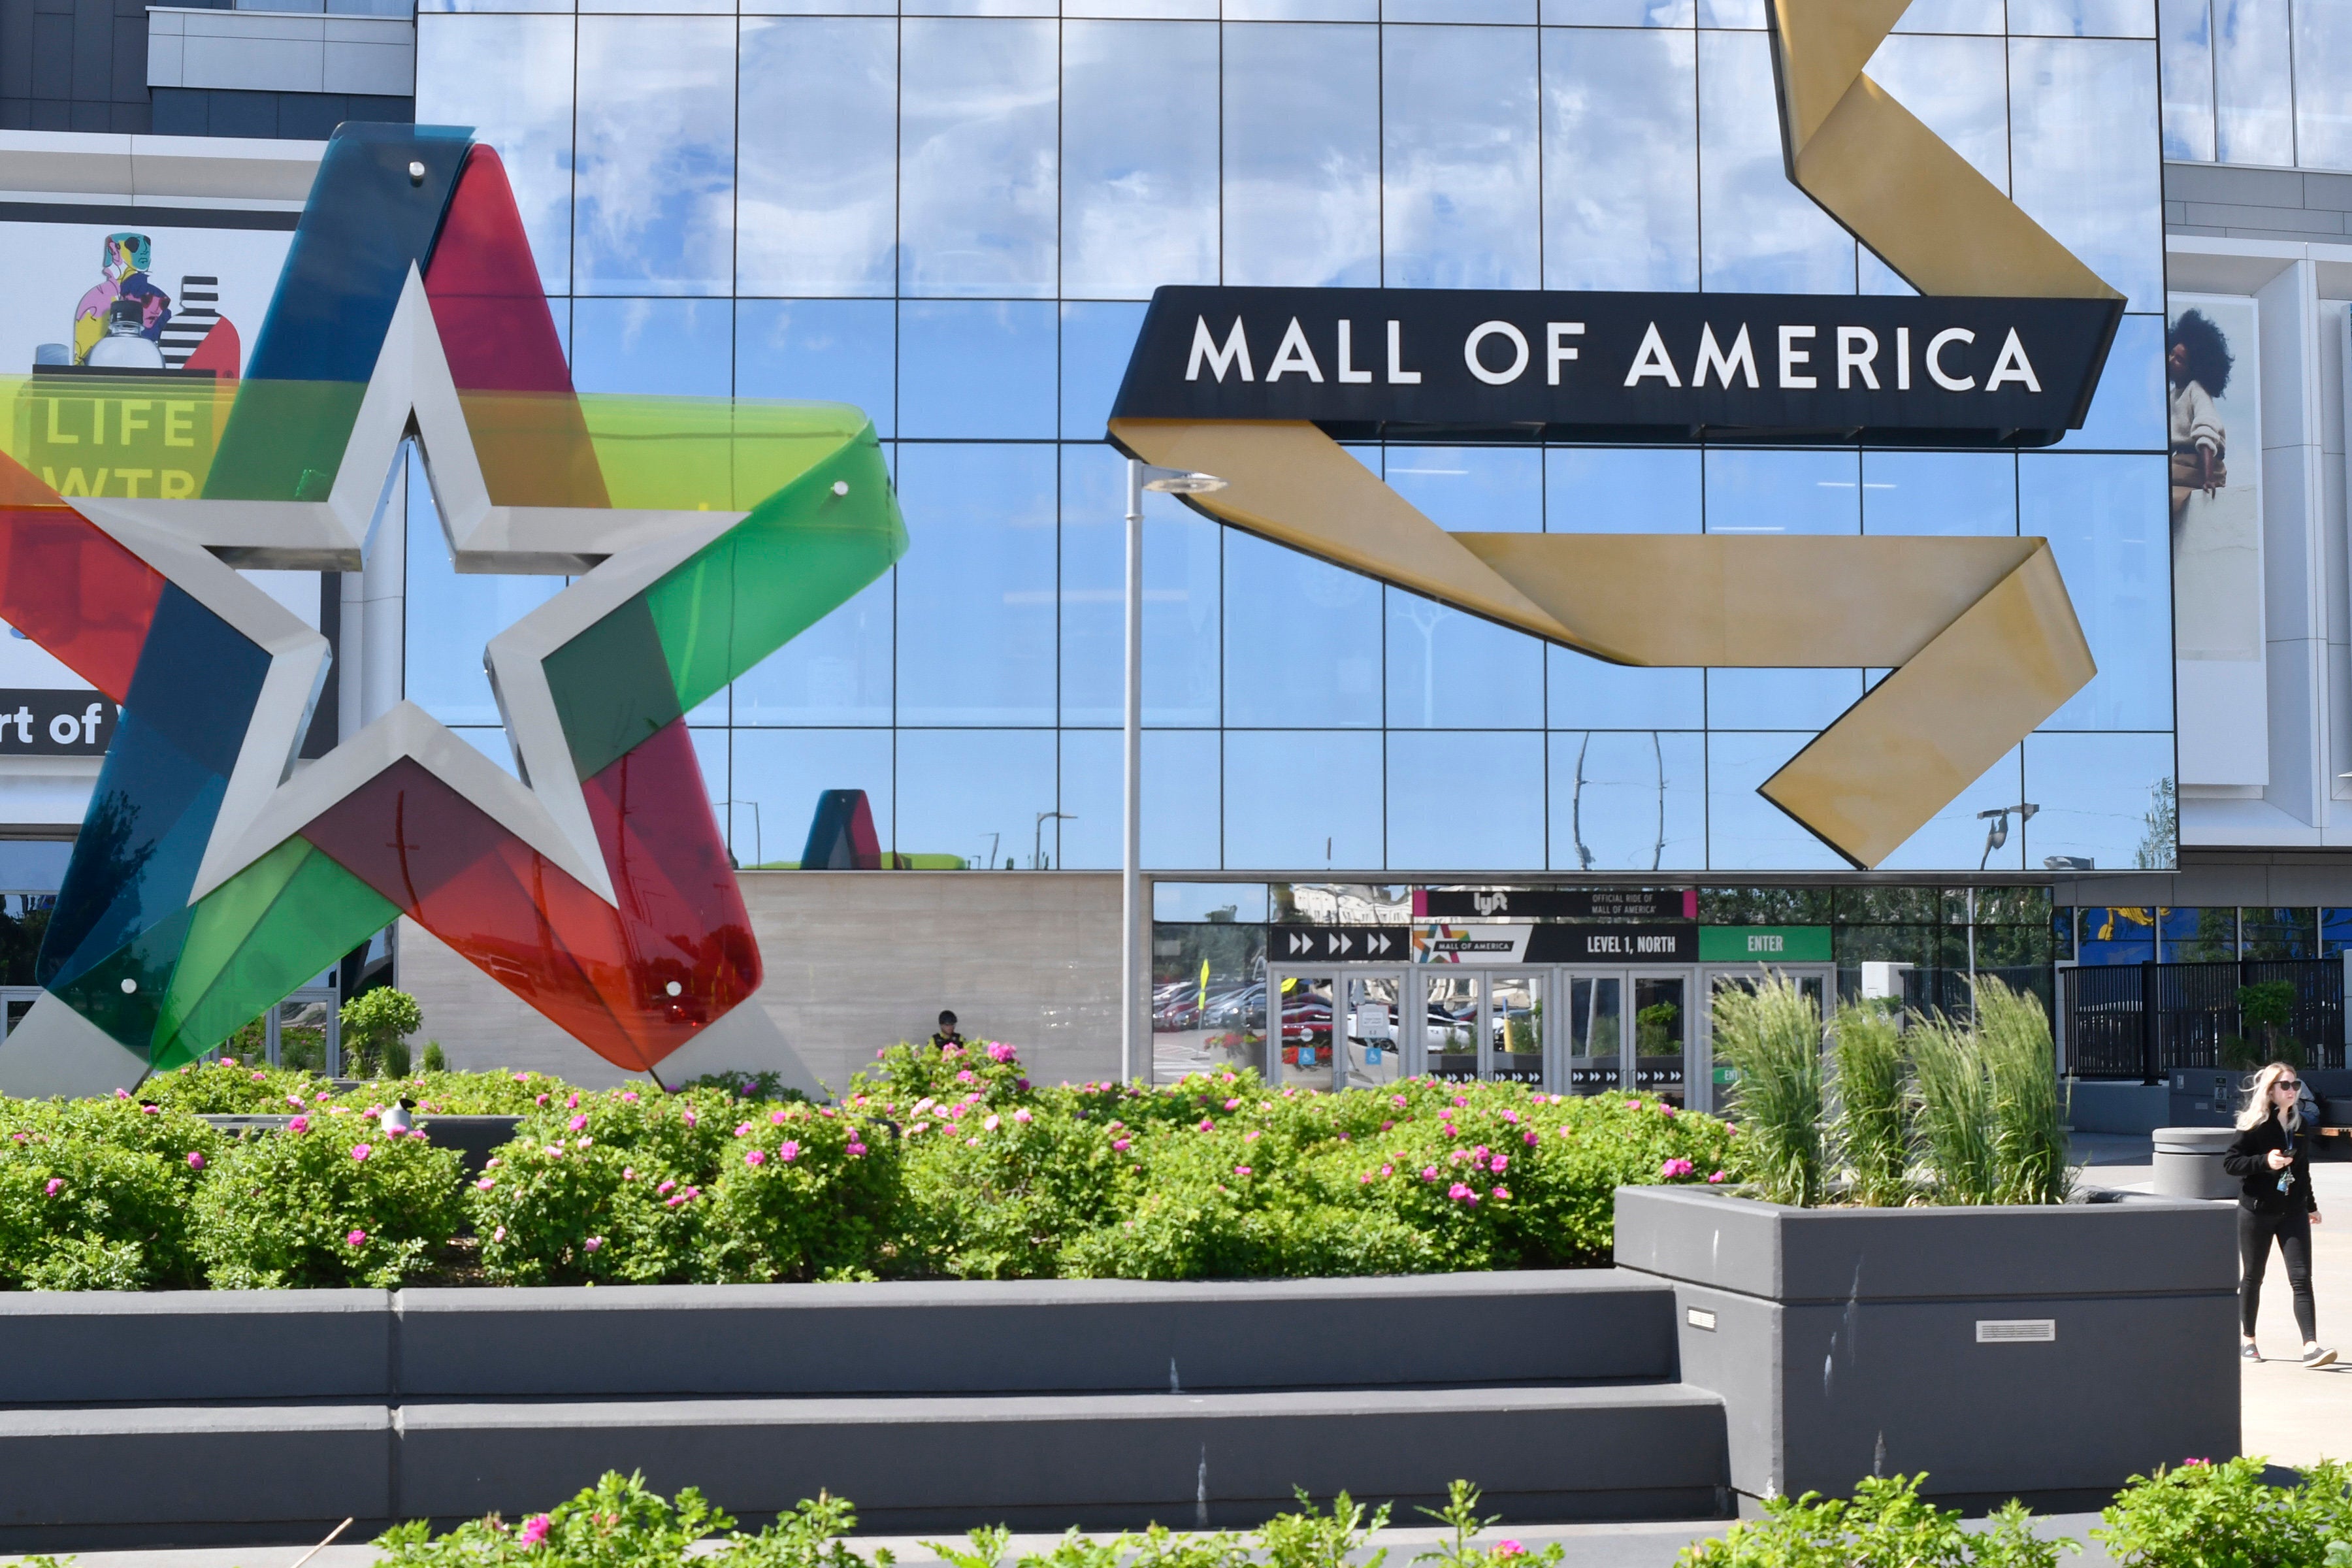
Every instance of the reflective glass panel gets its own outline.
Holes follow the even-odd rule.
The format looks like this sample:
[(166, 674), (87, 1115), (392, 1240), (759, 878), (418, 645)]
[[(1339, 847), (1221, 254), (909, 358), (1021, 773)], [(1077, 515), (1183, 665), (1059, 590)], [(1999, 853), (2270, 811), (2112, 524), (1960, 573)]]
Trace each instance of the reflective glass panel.
[(1712, 668), (1706, 671), (1709, 711), (1744, 724), (1801, 730), (1819, 730), (1826, 727), (1863, 695), (1863, 671), (1851, 668)]
[(1235, 285), (1366, 287), (1380, 283), (1380, 74), (1378, 29), (1370, 26), (1227, 26), (1223, 30), (1223, 281)]
[(2242, 957), (2252, 960), (2306, 960), (2321, 957), (2316, 908), (2250, 908), (2238, 910)]
[(1526, 28), (1436, 27), (1384, 30), (1382, 83), (1384, 281), (1391, 287), (1531, 288), (1541, 283), (1537, 34)]
[(1402, 1077), (1404, 1054), (1402, 1024), (1404, 979), (1402, 973), (1350, 973), (1343, 976), (1347, 1002), (1342, 1016), (1344, 1088), (1373, 1088), (1393, 1083)]
[(2352, 946), (2352, 908), (2329, 907), (2319, 909), (2322, 957), (2336, 958)]
[(897, 833), (900, 853), (957, 855), (975, 866), (1058, 864), (1055, 822), (1039, 816), (1055, 810), (1055, 744), (1052, 730), (901, 730), (897, 736)]
[(1885, 40), (1867, 67), (1872, 78), (1997, 187), (2006, 191), (2009, 178), (2008, 117), (2005, 45), (1997, 37), (1897, 34)]
[(2025, 837), (2019, 816), (2010, 816), (2003, 843), (1998, 848), (1990, 844), (1994, 820), (1979, 817), (1979, 813), (2036, 799), (2023, 793), (2022, 751), (2013, 750), (1944, 806), (1883, 863), (1884, 868), (1945, 868), (1978, 866), (1990, 870), (2026, 870)]
[(741, 28), (738, 289), (743, 294), (887, 295), (892, 292), (897, 216), (898, 26), (894, 20), (830, 17), (744, 22)]
[(866, 793), (879, 845), (886, 852), (897, 849), (893, 809), (892, 737), (880, 730), (757, 729), (733, 729), (731, 773), (707, 780), (721, 804), (731, 851), (743, 868), (779, 862), (800, 863), (812, 829), (821, 796), (829, 790), (857, 789)]
[(1302, 724), (1378, 726), (1381, 721), (1383, 589), (1373, 580), (1234, 531), (1224, 538), (1225, 711), (1227, 724), (1279, 726)]
[(1716, 447), (1706, 452), (1706, 531), (1712, 533), (1851, 533), (1860, 531), (1860, 464), (1855, 451), (1832, 449), (1780, 451)]
[(1844, 869), (1847, 863), (1757, 790), (1760, 785), (1814, 738), (1809, 733), (1717, 731), (1707, 736), (1709, 866), (1714, 868)]
[(1388, 738), (1388, 864), (1400, 868), (1507, 870), (1537, 867), (1544, 852), (1544, 738), (1530, 732), (1448, 731), (1422, 733), (1391, 733)]
[(582, 392), (653, 394), (678, 396), (725, 397), (732, 391), (733, 303), (728, 300), (583, 299), (573, 301), (572, 359), (573, 385)]
[(576, 132), (575, 291), (582, 294), (728, 294), (732, 278), (734, 184), (735, 26), (730, 19), (668, 16), (604, 16), (578, 21), (580, 114)]
[[(1150, 870), (1209, 869), (1219, 865), (1220, 789), (1219, 737), (1214, 731), (1149, 730), (1142, 736), (1142, 866)], [(1121, 865), (1123, 840), (1123, 734), (1118, 731), (1071, 729), (1061, 731), (1061, 802), (1075, 819), (1060, 823), (1061, 861), (1065, 868), (1116, 868)]]
[(2352, 171), (2352, 5), (2343, 0), (2304, 0), (2294, 6), (2297, 161), (2305, 167)]
[(1546, 531), (1549, 532), (1699, 532), (1702, 515), (1701, 454), (1694, 448), (1645, 448), (1552, 447), (1545, 452)]
[(2158, 920), (2160, 945), (2158, 960), (2164, 963), (2233, 963), (2238, 957), (2237, 908), (2225, 906), (2217, 908), (2158, 908)]
[(2025, 454), (2019, 458), (2021, 532), (2048, 538), (2099, 672), (2045, 723), (2052, 729), (2168, 729), (2173, 710), (2167, 461), (2159, 457)]
[(1711, 291), (1851, 293), (1856, 283), (1854, 243), (1846, 232), (1785, 177), (1769, 39), (1760, 33), (1701, 32), (1698, 36), (1702, 287)]
[(1547, 25), (1597, 26), (1686, 28), (1694, 24), (1694, 0), (1540, 0), (1540, 20)]
[(1633, 1091), (1647, 1099), (1662, 1100), (1678, 1107), (1684, 1105), (1686, 1079), (1685, 1048), (1688, 1037), (1688, 979), (1683, 975), (1637, 975), (1632, 976), (1634, 1074)]
[(1864, 453), (1862, 491), (1864, 532), (1892, 535), (2013, 535), (2016, 531), (2016, 458), (2008, 453), (1871, 452)]
[(1049, 22), (997, 18), (908, 19), (900, 23), (900, 286), (908, 294), (1052, 296), (1056, 268), (1058, 25)]
[(1591, 728), (1643, 731), (1657, 729), (1703, 730), (1706, 724), (1705, 671), (1697, 668), (1658, 668), (1618, 665), (1555, 646), (1548, 650), (1549, 723), (1556, 728)]
[(2169, 159), (2211, 162), (2215, 156), (2214, 94), (2210, 0), (2158, 0), (2164, 157)]
[(1621, 1087), (1623, 1045), (1622, 980), (1615, 975), (1585, 976), (1571, 970), (1563, 972), (1568, 998), (1563, 1041), (1569, 1091), (1573, 1094), (1591, 1095), (1615, 1091)]
[(1060, 306), (1061, 434), (1066, 439), (1091, 441), (1102, 439), (1143, 318), (1145, 307), (1138, 302), (1066, 302)]
[(739, 678), (733, 684), (733, 720), (738, 724), (887, 725), (891, 721), (895, 574), (886, 574)]
[(2147, 150), (2158, 144), (2156, 59), (2147, 45), (2125, 40), (2065, 38), (2011, 40), (2012, 194), (2019, 205), (2141, 310), (2161, 308), (2162, 207), (2160, 166)]
[(2165, 348), (2165, 319), (2160, 315), (2134, 313), (2123, 316), (2082, 429), (2066, 434), (2056, 445), (2058, 449), (2078, 450), (2121, 449), (2158, 450), (2166, 445), (2167, 405), (2163, 363)]
[(1052, 723), (1055, 713), (1055, 453), (1051, 446), (916, 445), (901, 447), (898, 485), (910, 545), (899, 565), (898, 720), (901, 723)]
[(1487, 1078), (1494, 1080), (1539, 1087), (1544, 1081), (1545, 974), (1504, 973), (1491, 976), (1489, 986), (1489, 1051)]
[(906, 301), (899, 306), (899, 433), (906, 437), (963, 438), (1051, 438), (1056, 430), (1056, 307), (1046, 301), (992, 300), (985, 301)]
[(1224, 865), (1234, 869), (1309, 869), (1337, 867), (1375, 867), (1384, 864), (1381, 737), (1377, 732), (1231, 731), (1224, 737)]
[(1312, 1091), (1328, 1091), (1336, 1086), (1337, 1068), (1334, 1058), (1336, 981), (1329, 974), (1282, 976), (1280, 986), (1281, 1033), (1273, 1078), (1279, 1084)]
[(1558, 871), (1703, 868), (1706, 859), (1704, 736), (1691, 731), (1558, 732), (1549, 736), (1549, 867)]
[(1182, 22), (1071, 21), (1062, 27), (1062, 293), (1068, 297), (1145, 299), (1160, 285), (1217, 282), (1219, 200), (1218, 27)]
[(1536, 638), (1394, 587), (1384, 590), (1387, 613), (1387, 720), (1391, 727), (1411, 729), (1498, 727), (1539, 728), (1543, 721), (1543, 644)]
[(416, 26), (416, 112), (420, 123), (471, 124), (478, 139), (499, 150), (546, 291), (558, 295), (570, 292), (573, 125), (573, 29), (570, 16), (482, 16), (467, 17), (419, 16)]
[(1390, 446), (1384, 455), (1384, 474), (1391, 487), (1439, 526), (1452, 531), (1537, 532), (1543, 530), (1544, 455), (1538, 448), (1482, 447), (1458, 447)]
[[(1586, 28), (1548, 31), (1542, 36), (1544, 265), (1546, 288), (1686, 290), (1697, 288), (1697, 180), (1696, 41), (1690, 32)], [(1615, 9), (1654, 11), (1646, 3)]]
[(553, 596), (565, 585), (562, 577), (457, 574), (423, 468), (411, 446), (403, 447), (406, 466), (406, 516), (404, 696), (445, 724), (490, 726), (498, 744), (483, 749), (511, 770), (500, 715), (483, 665), (487, 640)]
[(1479, 1021), (1481, 995), (1486, 977), (1479, 973), (1437, 969), (1422, 971), (1424, 1001), (1423, 1035), (1427, 1075), (1444, 1081), (1472, 1082), (1479, 1077)]
[(2074, 37), (2145, 37), (2154, 32), (2154, 0), (2009, 0), (2009, 28), (2013, 35), (2051, 35)]
[(1914, 0), (1896, 25), (1896, 32), (2000, 34), (2005, 28), (2005, 0)]
[[(1115, 725), (1124, 721), (1125, 459), (1107, 446), (1070, 446), (1063, 448), (1061, 595), (1062, 721), (1066, 724)], [(1151, 725), (1213, 725), (1218, 720), (1220, 527), (1168, 495), (1145, 493), (1143, 636), (1144, 643), (1143, 722)]]
[(2292, 95), (2280, 88), (2291, 79), (2290, 0), (2212, 0), (2213, 76), (2215, 97), (2215, 141), (2218, 158), (2224, 163), (2289, 166), (2294, 163)]
[(863, 409), (886, 441), (895, 433), (896, 307), (882, 300), (741, 300), (735, 302), (735, 395), (753, 398), (807, 399), (845, 402)]
[(2086, 965), (2149, 963), (2155, 962), (2155, 911), (2147, 907), (2090, 907), (2080, 910), (2079, 962)]
[(2041, 869), (2059, 856), (2081, 864), (2056, 869), (2169, 869), (2174, 866), (2173, 742), (2170, 733), (2035, 733), (2025, 741), (2025, 796), (2044, 807), (2025, 827), (2027, 865)]

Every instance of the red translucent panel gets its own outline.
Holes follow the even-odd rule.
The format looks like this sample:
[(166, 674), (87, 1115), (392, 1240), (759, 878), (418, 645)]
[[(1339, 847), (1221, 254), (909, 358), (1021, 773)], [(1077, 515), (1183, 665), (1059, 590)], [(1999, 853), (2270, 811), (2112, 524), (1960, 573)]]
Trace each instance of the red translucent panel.
[(599, 1056), (633, 1071), (648, 1069), (756, 990), (761, 977), (755, 947), (682, 722), (656, 736), (589, 782), (588, 797), (621, 905), (610, 906), (414, 762), (403, 760), (305, 827), (305, 837)]
[(0, 454), (0, 616), (117, 702), (124, 701), (165, 582), (162, 575), (84, 518), (19, 465)]

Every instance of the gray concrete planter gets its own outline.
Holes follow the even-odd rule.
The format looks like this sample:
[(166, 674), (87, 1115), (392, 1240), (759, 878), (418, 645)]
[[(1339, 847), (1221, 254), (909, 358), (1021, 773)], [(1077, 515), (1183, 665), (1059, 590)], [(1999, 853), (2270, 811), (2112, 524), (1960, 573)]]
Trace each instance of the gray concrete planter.
[(1991, 1502), (2018, 1495), (2041, 1507), (2093, 1506), (2152, 1465), (2235, 1455), (2241, 1436), (2233, 1210), (2221, 1205), (2160, 1203), (2031, 1207), (1801, 1210), (1681, 1187), (1620, 1188), (1616, 1200), (1616, 1262), (1674, 1287), (1682, 1381), (1717, 1393), (1727, 1405), (1731, 1485), (1745, 1495), (1844, 1494), (1868, 1475), (1928, 1472), (1927, 1491), (1950, 1500)]

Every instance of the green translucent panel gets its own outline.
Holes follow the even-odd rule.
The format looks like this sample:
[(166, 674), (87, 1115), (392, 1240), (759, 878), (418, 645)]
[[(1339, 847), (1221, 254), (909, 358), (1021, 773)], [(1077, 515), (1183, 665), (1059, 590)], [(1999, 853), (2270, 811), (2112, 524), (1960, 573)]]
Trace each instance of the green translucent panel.
[(214, 463), (216, 435), (230, 405), (231, 393), (204, 376), (131, 378), (78, 372), (39, 376), (0, 376), (0, 450), (62, 495), (138, 499), (190, 499), (201, 495)]
[(682, 715), (675, 684), (644, 595), (635, 595), (550, 654), (541, 664), (579, 778), (587, 779)]
[(848, 405), (588, 395), (578, 399), (614, 508), (625, 509), (748, 510), (859, 437), (869, 427), (865, 414)]
[[(50, 988), (75, 1011), (130, 1049), (146, 1055), (155, 1033), (156, 1022), (180, 953), (192, 926), (194, 910), (184, 908), (79, 973), (71, 982)], [(130, 992), (122, 989), (126, 980), (133, 984)]]
[(742, 522), (655, 584), (645, 596), (682, 710), (689, 710), (877, 578), (906, 549), (907, 538), (873, 427), (866, 424), (856, 436), (756, 506)]
[(205, 499), (324, 501), (329, 498), (366, 388), (360, 383), (246, 380), (236, 383), (236, 401), (220, 448), (201, 492)]
[(298, 837), (284, 842), (196, 903), (190, 932), (157, 1023), (152, 1060), (159, 1071), (202, 1056), (394, 920), (398, 909), (307, 841)]

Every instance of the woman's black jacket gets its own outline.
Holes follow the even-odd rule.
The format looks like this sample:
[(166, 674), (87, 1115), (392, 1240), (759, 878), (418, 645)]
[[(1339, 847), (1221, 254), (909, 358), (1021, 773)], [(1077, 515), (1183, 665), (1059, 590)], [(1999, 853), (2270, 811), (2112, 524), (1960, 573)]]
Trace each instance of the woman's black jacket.
[[(2241, 1131), (2222, 1157), (2225, 1170), (2242, 1180), (2241, 1205), (2259, 1214), (2280, 1215), (2297, 1209), (2316, 1214), (2317, 1206), (2310, 1178), (2308, 1152), (2316, 1130), (2308, 1123), (2293, 1137), (2293, 1163), (2286, 1173), (2272, 1171), (2264, 1158), (2269, 1151), (2287, 1149), (2287, 1134), (2274, 1113), (2253, 1128)], [(2290, 1173), (2294, 1179), (2288, 1193), (2278, 1191), (2279, 1176)]]

